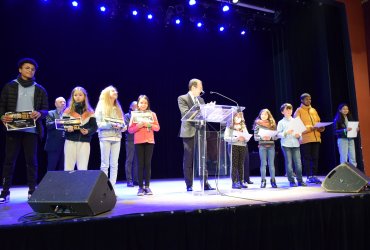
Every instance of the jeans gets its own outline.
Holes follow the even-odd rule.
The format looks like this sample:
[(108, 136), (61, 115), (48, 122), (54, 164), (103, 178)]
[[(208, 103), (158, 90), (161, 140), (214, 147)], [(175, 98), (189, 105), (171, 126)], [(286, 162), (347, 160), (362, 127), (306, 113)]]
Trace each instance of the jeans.
[(272, 179), (276, 178), (275, 177), (275, 168), (274, 164), (275, 154), (275, 146), (266, 147), (264, 146), (259, 146), (259, 154), (261, 163), (260, 167), (261, 177), (262, 180), (265, 180), (266, 176), (266, 168), (267, 162), (268, 162), (270, 177)]
[(302, 182), (302, 167), (300, 149), (299, 147), (287, 147), (281, 146), (285, 160), (285, 166), (287, 175), (289, 182), (294, 182), (293, 171), (292, 165), (292, 161), (294, 161), (296, 174), (297, 180), (298, 182)]
[(121, 141), (114, 141), (100, 140), (101, 162), (100, 170), (101, 169), (108, 177), (108, 168), (110, 167), (109, 179), (113, 187), (116, 183), (118, 170), (118, 162), (120, 151)]
[(354, 166), (357, 167), (356, 157), (354, 139), (352, 138), (338, 138), (337, 140), (338, 148), (340, 156), (340, 163), (342, 164), (348, 161), (350, 163)]

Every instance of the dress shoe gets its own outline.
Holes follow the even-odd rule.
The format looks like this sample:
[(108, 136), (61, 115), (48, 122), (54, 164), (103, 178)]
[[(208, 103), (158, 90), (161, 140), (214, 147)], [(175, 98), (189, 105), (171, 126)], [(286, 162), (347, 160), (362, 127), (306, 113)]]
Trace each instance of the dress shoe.
[(244, 182), (248, 184), (253, 184), (253, 182), (249, 179)]
[(235, 183), (232, 184), (232, 189), (241, 189), (241, 185), (240, 184), (235, 182)]
[(261, 180), (261, 186), (259, 187), (264, 188), (266, 187), (266, 179), (262, 179), (264, 180)]
[(208, 191), (209, 190), (215, 190), (215, 188), (212, 188), (210, 184), (208, 183), (207, 182), (204, 186), (204, 190)]
[(187, 188), (186, 188), (188, 192), (194, 191), (193, 190), (192, 186), (187, 186)]

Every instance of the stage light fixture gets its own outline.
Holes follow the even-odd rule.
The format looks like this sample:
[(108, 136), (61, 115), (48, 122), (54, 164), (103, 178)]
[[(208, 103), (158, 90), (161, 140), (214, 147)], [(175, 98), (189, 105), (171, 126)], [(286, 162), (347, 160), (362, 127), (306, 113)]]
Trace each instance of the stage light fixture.
[(100, 8), (99, 8), (101, 12), (105, 12), (106, 11), (106, 7), (104, 6), (100, 6)]
[(181, 22), (181, 20), (180, 19), (176, 19), (175, 22), (178, 26)]
[(194, 0), (189, 0), (189, 5), (192, 6), (196, 4), (196, 1)]
[(220, 33), (221, 32), (223, 32), (225, 28), (222, 26), (219, 28)]
[(152, 14), (148, 14), (147, 17), (149, 20), (153, 19), (153, 15)]
[(197, 25), (198, 28), (201, 28), (203, 26), (202, 22), (198, 22)]
[(132, 13), (132, 15), (137, 16), (138, 15), (138, 11), (137, 10), (133, 10)]
[(247, 33), (245, 32), (247, 31), (243, 30), (239, 33), (243, 36)]
[(230, 10), (230, 9), (228, 5), (224, 5), (222, 9), (224, 13), (225, 12), (226, 12)]
[(231, 0), (233, 1), (231, 2), (235, 4), (239, 2), (239, 0)]
[(78, 2), (76, 1), (72, 1), (72, 6), (74, 7), (78, 7)]
[[(253, 9), (259, 11), (270, 13), (274, 14), (275, 12), (275, 10), (270, 9), (262, 7), (255, 5), (244, 3), (242, 3), (238, 1), (238, 2), (235, 3), (233, 2), (235, 5), (245, 8)], [(219, 2), (223, 2), (226, 0), (215, 0)]]

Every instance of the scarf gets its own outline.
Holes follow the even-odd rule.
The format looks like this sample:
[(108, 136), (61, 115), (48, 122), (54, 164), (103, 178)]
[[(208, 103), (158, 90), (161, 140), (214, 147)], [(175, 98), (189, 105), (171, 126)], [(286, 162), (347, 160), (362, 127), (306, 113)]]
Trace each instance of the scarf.
[(28, 80), (24, 80), (20, 75), (17, 77), (17, 81), (22, 87), (26, 88), (31, 86), (34, 85), (35, 81), (35, 79), (33, 78)]
[(274, 124), (273, 127), (270, 123), (270, 121), (266, 120), (262, 120), (258, 119), (257, 121), (256, 119), (256, 124), (260, 126), (264, 127), (271, 130), (275, 130), (276, 128), (276, 127)]

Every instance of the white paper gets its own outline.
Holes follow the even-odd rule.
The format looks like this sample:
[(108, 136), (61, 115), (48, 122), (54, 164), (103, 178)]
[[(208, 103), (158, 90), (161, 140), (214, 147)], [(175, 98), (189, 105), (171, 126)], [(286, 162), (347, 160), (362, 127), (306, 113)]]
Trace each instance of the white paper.
[(298, 118), (292, 118), (292, 120), (289, 126), (289, 129), (287, 130), (293, 130), (293, 135), (296, 134), (301, 134), (305, 131), (307, 130), (307, 129), (300, 118), (296, 117)]
[(274, 138), (278, 133), (279, 132), (275, 130), (261, 129), (260, 127), (258, 134), (261, 138), (267, 137), (266, 136), (270, 138)]
[(334, 122), (319, 122), (314, 125), (315, 128), (319, 128), (327, 126), (332, 124)]
[(245, 142), (246, 141), (248, 142), (253, 135), (248, 133), (249, 132), (245, 132), (235, 131), (234, 129), (233, 133), (233, 137), (236, 138), (237, 138), (241, 136), (245, 138)]
[(353, 128), (349, 131), (347, 130), (347, 138), (356, 138), (357, 136), (357, 130), (359, 123), (358, 121), (348, 121), (348, 123), (347, 128)]

